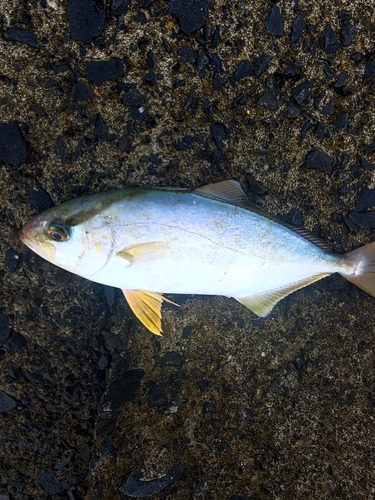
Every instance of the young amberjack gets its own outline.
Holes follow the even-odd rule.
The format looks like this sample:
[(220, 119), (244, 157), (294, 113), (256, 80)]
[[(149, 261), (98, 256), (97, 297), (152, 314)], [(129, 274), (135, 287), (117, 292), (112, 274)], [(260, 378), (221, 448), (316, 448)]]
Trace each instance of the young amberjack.
[(164, 293), (221, 295), (234, 298), (260, 316), (266, 316), (277, 302), (289, 294), (326, 276), (336, 272), (375, 297), (375, 242), (343, 255), (331, 253), (322, 241), (305, 231), (291, 227), (260, 211), (251, 207), (239, 184), (234, 181), (225, 181), (191, 191), (185, 190), (131, 188), (82, 197), (52, 208), (30, 220), (21, 231), (21, 240), (43, 258), (71, 272), (96, 282), (121, 288), (133, 312), (150, 331), (157, 334), (161, 332), (161, 307)]

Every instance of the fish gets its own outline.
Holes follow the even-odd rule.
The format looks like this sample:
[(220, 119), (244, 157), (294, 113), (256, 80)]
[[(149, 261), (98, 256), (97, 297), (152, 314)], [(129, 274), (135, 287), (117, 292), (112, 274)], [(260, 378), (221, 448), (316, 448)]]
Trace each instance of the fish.
[(172, 302), (164, 294), (184, 294), (219, 295), (233, 298), (261, 317), (267, 316), (275, 305), (285, 296), (336, 272), (375, 298), (375, 241), (345, 254), (334, 254), (322, 240), (302, 229), (293, 227), (250, 205), (238, 181), (228, 180), (191, 190), (163, 188), (126, 188), (77, 198), (54, 207), (34, 217), (21, 229), (20, 238), (35, 253), (57, 266), (89, 280), (121, 289), (132, 311), (145, 327), (156, 335), (162, 332), (162, 302)]

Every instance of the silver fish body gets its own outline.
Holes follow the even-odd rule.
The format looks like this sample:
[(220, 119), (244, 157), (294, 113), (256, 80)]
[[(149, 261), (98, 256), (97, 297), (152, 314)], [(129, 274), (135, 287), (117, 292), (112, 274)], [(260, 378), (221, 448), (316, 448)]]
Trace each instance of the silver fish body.
[(31, 220), (22, 231), (21, 237), (26, 244), (41, 256), (61, 267), (91, 280), (122, 289), (134, 312), (151, 331), (160, 333), (160, 308), (163, 298), (161, 293), (222, 295), (235, 298), (260, 316), (266, 315), (279, 300), (290, 293), (330, 274), (338, 272), (373, 295), (372, 279), (368, 272), (374, 250), (373, 244), (345, 255), (334, 254), (326, 250), (317, 239), (305, 232), (293, 229), (250, 207), (239, 185), (233, 180), (215, 184), (194, 191), (147, 189), (128, 189), (81, 198), (53, 208)]

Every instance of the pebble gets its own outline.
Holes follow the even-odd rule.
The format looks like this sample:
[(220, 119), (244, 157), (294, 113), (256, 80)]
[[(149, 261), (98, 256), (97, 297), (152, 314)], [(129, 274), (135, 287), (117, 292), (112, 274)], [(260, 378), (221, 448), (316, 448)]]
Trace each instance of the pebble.
[(311, 150), (307, 155), (305, 165), (307, 169), (316, 170), (330, 172), (332, 171), (332, 161), (330, 157), (325, 153), (321, 151), (317, 150)]
[(251, 75), (251, 66), (249, 61), (248, 60), (244, 60), (239, 63), (239, 64), (236, 69), (232, 74), (230, 78), (231, 83), (235, 83), (244, 78), (252, 76)]
[(70, 96), (70, 100), (75, 102), (87, 100), (91, 99), (93, 96), (92, 90), (84, 83), (82, 82), (78, 82), (78, 83), (74, 85), (71, 91)]
[(368, 208), (375, 207), (375, 189), (365, 188), (363, 188), (359, 193), (357, 197), (357, 202), (355, 207), (355, 211), (360, 213), (361, 212), (365, 212)]
[(94, 130), (95, 134), (99, 137), (102, 137), (108, 134), (109, 130), (100, 114), (97, 114), (95, 122)]
[(355, 39), (357, 30), (355, 25), (348, 23), (344, 23), (341, 28), (340, 35), (340, 39), (343, 46), (349, 46), (355, 43)]
[(268, 33), (272, 35), (279, 36), (284, 36), (284, 23), (281, 15), (280, 8), (275, 3), (266, 19), (266, 28)]
[(69, 489), (69, 485), (66, 483), (61, 483), (58, 479), (57, 474), (45, 472), (38, 475), (37, 478), (39, 485), (48, 493), (52, 495), (56, 495), (61, 493)]
[(348, 217), (349, 221), (353, 223), (357, 226), (364, 229), (374, 229), (375, 227), (375, 211), (366, 212), (362, 213), (359, 213), (355, 211), (353, 211), (349, 213)]
[(272, 77), (267, 84), (266, 90), (264, 92), (257, 101), (258, 105), (262, 106), (268, 109), (276, 111), (278, 109), (279, 105), (278, 101), (279, 89), (275, 78)]
[(179, 54), (183, 62), (189, 62), (194, 63), (195, 61), (195, 53), (194, 49), (190, 47), (186, 47), (179, 50)]
[(13, 121), (10, 122), (0, 123), (0, 160), (7, 164), (17, 167), (25, 163), (28, 157), (27, 150), (27, 146), (17, 122)]
[[(5, 267), (7, 271), (11, 273), (15, 272), (19, 265), (21, 260), (19, 254), (12, 248), (10, 248), (6, 250), (5, 257)], [(1, 332), (0, 334), (0, 339), (1, 337)]]
[(87, 79), (97, 85), (99, 85), (106, 81), (115, 79), (120, 78), (124, 75), (123, 66), (122, 62), (120, 58), (115, 57), (105, 61), (91, 61), (87, 63), (86, 68), (86, 75)]
[(53, 202), (48, 192), (41, 188), (34, 187), (28, 191), (27, 199), (29, 204), (41, 211), (47, 210), (49, 208), (53, 206)]
[(4, 32), (4, 36), (5, 40), (10, 41), (22, 43), (34, 48), (39, 48), (39, 43), (33, 31), (27, 30), (11, 27)]
[(312, 97), (311, 93), (311, 89), (313, 88), (315, 81), (313, 80), (306, 80), (300, 84), (295, 87), (291, 90), (293, 98), (295, 99), (298, 104), (300, 104), (305, 101), (310, 100), (311, 96)]
[(1, 311), (0, 312), (0, 344), (3, 344), (8, 338), (10, 334), (11, 329), (10, 328), (8, 317)]
[(208, 0), (170, 0), (170, 13), (179, 19), (181, 29), (186, 35), (190, 35), (202, 27), (206, 19), (208, 12)]
[(120, 16), (126, 12), (129, 8), (132, 2), (132, 0), (112, 0), (111, 7), (112, 12), (116, 17)]
[(23, 348), (26, 344), (27, 342), (25, 337), (21, 334), (17, 332), (16, 332), (8, 338), (3, 344), (6, 349), (10, 352), (16, 352)]
[(365, 80), (367, 80), (375, 78), (375, 61), (368, 59), (365, 64), (365, 68), (363, 78)]
[(144, 98), (142, 94), (140, 93), (138, 89), (132, 88), (126, 92), (122, 99), (123, 104), (127, 105), (128, 106), (132, 106), (136, 107), (137, 106), (141, 106), (144, 102)]
[(259, 56), (255, 61), (254, 66), (254, 72), (255, 76), (259, 77), (260, 76), (264, 73), (267, 68), (268, 65), (272, 58), (271, 54), (264, 53)]
[(324, 30), (323, 37), (323, 49), (326, 53), (327, 54), (333, 54), (337, 52), (341, 47), (337, 40), (336, 35), (333, 29), (330, 25), (327, 24)]
[(159, 366), (162, 367), (169, 367), (169, 366), (177, 368), (181, 368), (183, 365), (183, 358), (181, 354), (177, 352), (171, 351), (167, 351), (161, 358), (159, 362)]
[(222, 124), (220, 123), (213, 123), (211, 126), (211, 131), (214, 139), (220, 151), (223, 150), (224, 146), (224, 141), (228, 139), (229, 135), (228, 129)]
[(294, 43), (299, 39), (306, 30), (306, 24), (304, 20), (306, 16), (307, 12), (306, 10), (303, 10), (294, 22), (293, 22), (291, 34), (291, 42)]
[(3, 391), (0, 391), (0, 412), (5, 413), (7, 413), (17, 407), (17, 403), (16, 400)]
[(105, 8), (103, 8), (103, 3), (99, 0), (68, 0), (67, 13), (71, 37), (74, 40), (90, 43), (94, 38), (102, 34), (105, 22)]
[(127, 480), (120, 488), (121, 493), (130, 498), (146, 498), (157, 494), (173, 483), (181, 478), (184, 473), (185, 469), (182, 463), (178, 463), (165, 474), (156, 479), (144, 481), (141, 480), (143, 464), (141, 464), (132, 472)]

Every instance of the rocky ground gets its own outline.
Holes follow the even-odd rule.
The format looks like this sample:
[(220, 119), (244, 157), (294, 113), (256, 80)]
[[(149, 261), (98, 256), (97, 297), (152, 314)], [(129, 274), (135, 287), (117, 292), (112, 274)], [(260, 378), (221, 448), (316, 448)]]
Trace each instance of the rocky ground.
[(266, 319), (259, 319), (235, 301), (218, 297), (172, 296), (181, 307), (164, 307), (164, 336), (152, 336), (132, 315), (120, 292), (72, 275), (40, 259), (20, 243), (16, 232), (33, 214), (79, 195), (125, 186), (167, 186), (193, 188), (232, 177), (242, 184), (252, 203), (322, 237), (335, 251), (344, 252), (374, 239), (375, 217), (375, 10), (373, 0), (297, 1), (286, 2), (203, 0), (14, 0), (0, 4), (0, 270), (2, 286), (0, 292), (0, 500), (61, 499), (110, 500), (125, 498), (262, 500), (267, 499), (375, 499), (375, 339), (375, 299), (334, 275), (283, 300)]

